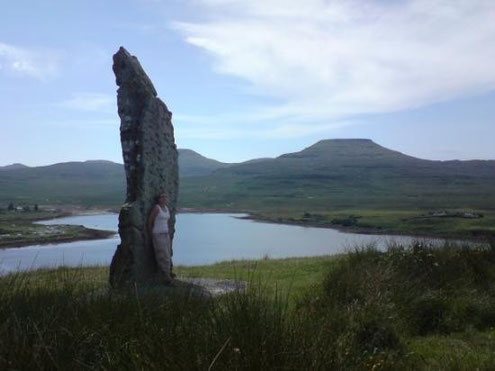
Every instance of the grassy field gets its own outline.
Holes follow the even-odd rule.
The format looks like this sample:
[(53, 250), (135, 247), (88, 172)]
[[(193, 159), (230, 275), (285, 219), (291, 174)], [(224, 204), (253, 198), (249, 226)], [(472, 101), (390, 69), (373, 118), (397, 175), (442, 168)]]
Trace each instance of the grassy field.
[(50, 226), (35, 224), (36, 221), (56, 218), (69, 215), (69, 214), (58, 211), (16, 211), (0, 210), (0, 248), (16, 246), (22, 246), (36, 244), (64, 242), (79, 240), (105, 238), (114, 233), (111, 232), (95, 230), (75, 225), (56, 225)]
[(284, 211), (292, 210), (313, 212), (352, 209), (419, 210), (458, 209), (474, 209), (495, 210), (494, 180), (478, 180), (467, 184), (459, 184), (450, 179), (451, 184), (444, 184), (440, 179), (404, 178), (393, 179), (384, 175), (384, 179), (375, 174), (375, 179), (359, 182), (359, 178), (301, 177), (280, 176), (252, 177), (236, 175), (218, 175), (213, 176), (181, 178), (179, 201), (180, 207), (213, 208), (226, 208), (265, 211), (279, 210)]
[(0, 369), (150, 369), (195, 370), (271, 369), (428, 370), (492, 370), (495, 365), (495, 246), (473, 247), (446, 246), (437, 250), (416, 242), (411, 247), (391, 246), (387, 252), (364, 249), (336, 257), (227, 262), (201, 267), (178, 267), (179, 276), (246, 279), (249, 283), (249, 290), (209, 300), (201, 299), (173, 289), (165, 288), (157, 294), (144, 291), (112, 292), (107, 290), (108, 268), (62, 269), (9, 276), (0, 279)]

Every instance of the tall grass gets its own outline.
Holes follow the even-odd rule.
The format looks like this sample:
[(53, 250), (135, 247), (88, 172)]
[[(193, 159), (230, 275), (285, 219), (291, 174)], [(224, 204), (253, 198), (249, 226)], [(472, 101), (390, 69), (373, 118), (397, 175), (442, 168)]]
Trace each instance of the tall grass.
[[(301, 312), (306, 313), (309, 307), (318, 320), (317, 327), (324, 328), (334, 337), (333, 358), (339, 360), (339, 366), (381, 368), (418, 367), (418, 363), (426, 368), (427, 362), (412, 351), (408, 344), (413, 339), (431, 336), (446, 336), (462, 332), (491, 330), (495, 324), (495, 245), (481, 247), (446, 245), (442, 247), (434, 247), (421, 242), (416, 242), (409, 246), (391, 245), (385, 253), (372, 248), (357, 249), (353, 252), (326, 276), (319, 296), (310, 295), (300, 304)], [(491, 367), (495, 366), (495, 352), (483, 361)], [(466, 365), (464, 370), (474, 365)]]
[[(0, 369), (169, 369), (173, 370), (370, 369), (407, 369), (452, 368), (457, 364), (459, 369), (495, 367), (495, 357), (488, 344), (495, 344), (488, 335), (479, 337), (470, 334), (489, 334), (495, 323), (495, 247), (447, 247), (433, 248), (419, 242), (409, 246), (391, 246), (387, 252), (362, 248), (330, 263), (325, 280), (316, 285), (295, 305), (289, 302), (287, 294), (267, 289), (252, 275), (249, 290), (236, 292), (212, 300), (199, 297), (186, 289), (132, 290), (121, 292), (108, 291), (100, 282), (91, 280), (84, 270), (59, 269), (43, 276), (44, 280), (32, 281), (33, 275), (14, 275), (0, 279)], [(466, 342), (462, 359), (458, 350), (449, 354), (450, 339), (457, 339), (455, 344)], [(469, 348), (475, 338), (484, 340), (483, 346)], [(479, 357), (475, 349), (484, 349)]]

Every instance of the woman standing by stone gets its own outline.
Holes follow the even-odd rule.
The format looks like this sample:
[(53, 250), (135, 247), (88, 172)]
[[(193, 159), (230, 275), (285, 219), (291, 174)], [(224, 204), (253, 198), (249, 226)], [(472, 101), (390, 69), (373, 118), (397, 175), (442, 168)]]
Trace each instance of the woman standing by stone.
[(160, 273), (160, 277), (164, 284), (171, 285), (173, 276), (172, 270), (172, 252), (168, 226), (170, 215), (167, 205), (168, 203), (168, 198), (165, 193), (161, 193), (158, 197), (158, 203), (153, 207), (148, 220), (148, 226), (149, 232), (152, 237), (153, 248), (154, 248), (156, 262)]

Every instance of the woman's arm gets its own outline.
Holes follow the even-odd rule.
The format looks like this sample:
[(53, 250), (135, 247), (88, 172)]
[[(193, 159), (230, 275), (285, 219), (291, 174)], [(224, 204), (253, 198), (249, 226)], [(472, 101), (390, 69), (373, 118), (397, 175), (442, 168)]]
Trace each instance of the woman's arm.
[(151, 212), (149, 217), (148, 220), (148, 231), (150, 235), (152, 232), (155, 220), (156, 217), (159, 211), (157, 205), (155, 205)]

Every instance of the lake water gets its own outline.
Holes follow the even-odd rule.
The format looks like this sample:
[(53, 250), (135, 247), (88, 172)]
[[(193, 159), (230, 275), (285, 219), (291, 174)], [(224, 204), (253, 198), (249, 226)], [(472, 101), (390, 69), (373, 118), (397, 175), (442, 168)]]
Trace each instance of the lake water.
[[(174, 240), (174, 265), (197, 265), (210, 264), (220, 261), (239, 259), (261, 259), (265, 257), (275, 258), (329, 255), (340, 253), (359, 245), (374, 243), (381, 249), (390, 241), (410, 243), (411, 237), (396, 237), (380, 235), (365, 235), (345, 233), (329, 229), (258, 222), (239, 218), (242, 214), (196, 213), (183, 213), (177, 215), (176, 234)], [(118, 234), (108, 239), (83, 241), (46, 245), (36, 245), (18, 248), (0, 249), (0, 275), (19, 270), (36, 269), (42, 267), (104, 265), (109, 265), (120, 239)], [(78, 216), (45, 221), (40, 223), (49, 225), (60, 224), (83, 225), (89, 228), (118, 231), (118, 214), (103, 214), (102, 215)]]

